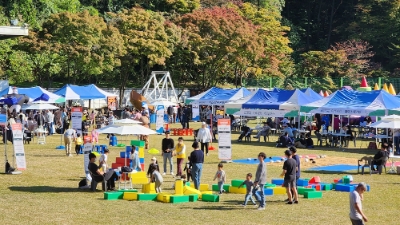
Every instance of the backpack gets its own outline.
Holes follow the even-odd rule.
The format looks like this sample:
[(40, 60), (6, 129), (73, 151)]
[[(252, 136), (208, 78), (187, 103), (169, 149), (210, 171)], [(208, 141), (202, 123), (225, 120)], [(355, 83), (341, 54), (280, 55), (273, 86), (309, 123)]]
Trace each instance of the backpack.
[(78, 185), (79, 188), (86, 186), (87, 186), (87, 182), (86, 178), (85, 178), (81, 180)]

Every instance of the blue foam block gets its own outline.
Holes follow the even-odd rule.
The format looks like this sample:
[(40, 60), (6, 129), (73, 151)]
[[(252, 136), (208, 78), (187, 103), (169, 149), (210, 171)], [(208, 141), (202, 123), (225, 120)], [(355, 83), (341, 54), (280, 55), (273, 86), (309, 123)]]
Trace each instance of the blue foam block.
[(353, 185), (340, 184), (336, 184), (335, 190), (338, 191), (347, 192), (351, 192), (355, 190), (355, 186)]
[(265, 188), (264, 191), (264, 195), (272, 196), (273, 194), (273, 189), (271, 188)]
[(302, 179), (298, 179), (297, 182), (297, 186), (308, 186), (308, 180)]
[(338, 165), (334, 165), (326, 166), (316, 167), (310, 168), (307, 170), (314, 171), (323, 171), (340, 172), (354, 170), (355, 170), (359, 167), (357, 165), (339, 164)]
[[(354, 186), (354, 189), (357, 187), (358, 183), (351, 183), (353, 184), (348, 184)], [(367, 185), (367, 192), (371, 191), (370, 190), (370, 185)]]
[(284, 183), (284, 179), (277, 178), (273, 178), (271, 181), (272, 184), (281, 185)]
[(145, 162), (144, 158), (140, 158), (140, 160), (139, 158), (140, 164), (146, 163)]
[[(235, 163), (248, 164), (259, 164), (259, 160), (256, 158), (249, 158), (245, 159), (241, 159), (231, 160)], [(272, 157), (271, 156), (271, 160), (269, 157), (265, 159), (264, 158), (264, 162), (269, 163), (272, 161), (270, 160), (277, 161), (281, 161), (282, 157), (276, 156)]]
[(125, 152), (120, 152), (120, 158), (129, 158), (130, 154)]

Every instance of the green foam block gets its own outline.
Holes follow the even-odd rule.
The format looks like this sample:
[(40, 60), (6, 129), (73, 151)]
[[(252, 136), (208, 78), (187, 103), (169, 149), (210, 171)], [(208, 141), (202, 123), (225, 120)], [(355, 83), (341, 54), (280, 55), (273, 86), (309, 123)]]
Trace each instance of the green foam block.
[(191, 195), (187, 195), (189, 196), (189, 200), (190, 202), (194, 202), (198, 201), (198, 195), (196, 194), (189, 194)]
[(104, 199), (107, 200), (114, 200), (123, 199), (123, 192), (104, 192)]
[(325, 191), (332, 190), (333, 186), (332, 184), (325, 184), (324, 189)]
[(336, 189), (336, 183), (332, 183), (332, 189)]
[(170, 202), (174, 204), (181, 203), (189, 202), (189, 195), (172, 195), (170, 198)]
[(235, 179), (237, 180), (231, 180), (231, 186), (234, 187), (239, 187), (244, 181), (245, 180), (241, 180)]
[(189, 181), (185, 183), (185, 186), (189, 186), (189, 188), (191, 183)]
[(212, 191), (219, 191), (219, 189), (218, 184), (212, 184)]
[(226, 193), (229, 193), (229, 187), (232, 185), (228, 184), (224, 184), (223, 186), (223, 190), (224, 189)]
[(268, 184), (264, 184), (266, 185), (263, 187), (268, 188), (276, 187), (276, 184), (266, 183)]
[(138, 190), (136, 189), (123, 189), (119, 190), (119, 192), (138, 192)]
[(209, 194), (203, 194), (202, 197), (202, 201), (209, 202), (219, 202), (219, 195)]
[(310, 199), (315, 199), (322, 198), (322, 192), (320, 191), (309, 191), (311, 192), (306, 192), (304, 195), (305, 198)]
[(343, 178), (343, 183), (346, 184), (350, 184), (350, 178), (346, 177)]
[(314, 188), (308, 188), (302, 187), (298, 187), (297, 190), (299, 195), (304, 195), (306, 192), (315, 191), (317, 190)]
[(131, 145), (133, 145), (139, 147), (144, 147), (145, 145), (145, 141), (137, 140), (131, 140)]
[(147, 193), (139, 193), (138, 196), (138, 201), (156, 201), (157, 199), (157, 195), (159, 194), (155, 193), (154, 194), (152, 193), (153, 194)]

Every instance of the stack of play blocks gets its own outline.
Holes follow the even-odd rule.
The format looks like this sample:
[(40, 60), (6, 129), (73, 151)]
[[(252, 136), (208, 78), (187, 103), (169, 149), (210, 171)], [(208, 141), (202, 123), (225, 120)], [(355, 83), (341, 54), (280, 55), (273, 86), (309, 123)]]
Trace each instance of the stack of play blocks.
[[(109, 200), (115, 200), (122, 199), (127, 200), (150, 201), (156, 201), (175, 204), (179, 203), (192, 202), (196, 202), (199, 198), (206, 202), (219, 202), (219, 196), (211, 193), (213, 192), (208, 190), (209, 186), (208, 184), (200, 184), (200, 191), (192, 187), (190, 182), (183, 183), (183, 180), (177, 180), (175, 183), (175, 194), (167, 193), (156, 193), (154, 183), (148, 183), (148, 181), (142, 185), (142, 192), (144, 193), (139, 193), (136, 189), (126, 190), (121, 190), (117, 192), (104, 192), (104, 199)], [(138, 178), (134, 176), (142, 177), (142, 171), (137, 173), (132, 173), (132, 183), (136, 184), (142, 178)]]
[(135, 146), (136, 147), (136, 151), (138, 151), (138, 153), (140, 160), (140, 166), (143, 172), (145, 170), (144, 157), (144, 153), (145, 141), (137, 140), (131, 140), (131, 145)]
[[(120, 157), (116, 157), (116, 162), (111, 164), (113, 169), (118, 169), (116, 168), (126, 166), (131, 167), (131, 162), (130, 158), (131, 146), (126, 146), (125, 151), (120, 152)], [(140, 166), (143, 172), (145, 168), (144, 159), (144, 149), (145, 143), (144, 141), (136, 140), (131, 140), (131, 145), (133, 145), (136, 147), (136, 151), (138, 151), (138, 153), (140, 160)]]

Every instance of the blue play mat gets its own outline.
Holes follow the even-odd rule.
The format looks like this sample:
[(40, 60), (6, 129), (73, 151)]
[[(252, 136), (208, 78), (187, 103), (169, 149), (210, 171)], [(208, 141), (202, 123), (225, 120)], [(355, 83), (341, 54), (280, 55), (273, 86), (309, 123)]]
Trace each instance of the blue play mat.
[(325, 166), (318, 167), (315, 167), (307, 169), (307, 170), (312, 171), (326, 171), (337, 172), (341, 172), (353, 170), (355, 170), (359, 167), (357, 165), (339, 164), (335, 165)]
[[(235, 163), (248, 164), (258, 164), (259, 162), (260, 161), (256, 158), (248, 158), (246, 159), (241, 159), (231, 160)], [(281, 161), (282, 159), (282, 157), (274, 156), (275, 157), (271, 157), (273, 161)], [(264, 161), (264, 162), (269, 163), (271, 160), (268, 156)]]

